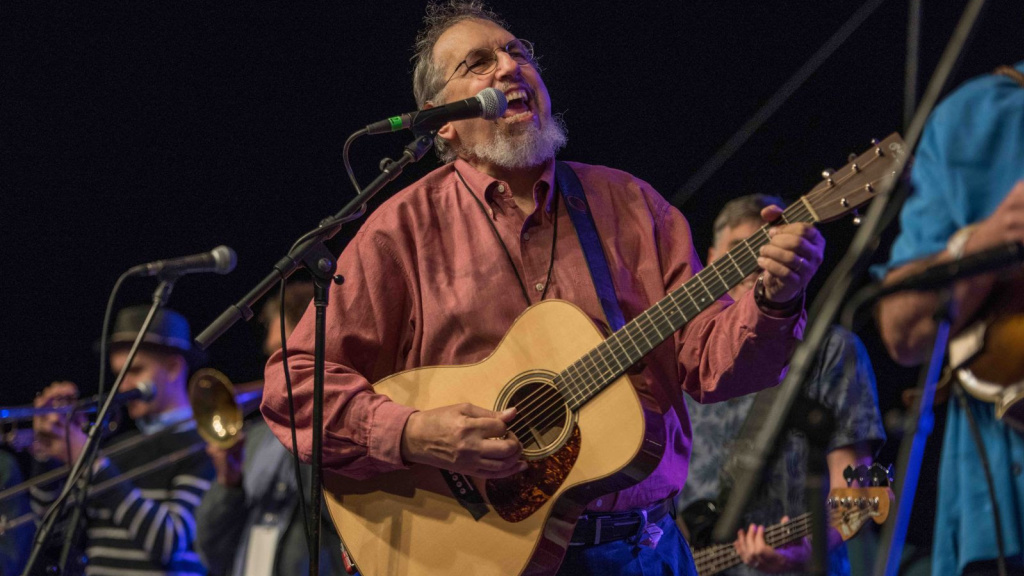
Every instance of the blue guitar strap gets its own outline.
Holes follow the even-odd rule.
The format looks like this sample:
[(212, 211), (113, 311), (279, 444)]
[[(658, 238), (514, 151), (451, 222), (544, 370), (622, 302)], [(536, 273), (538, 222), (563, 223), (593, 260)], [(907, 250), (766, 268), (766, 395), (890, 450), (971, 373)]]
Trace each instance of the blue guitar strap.
[(618, 302), (609, 268), (594, 221), (579, 178), (570, 166), (562, 162), (556, 162), (556, 183), (563, 197), (584, 253), (597, 295), (611, 329), (615, 332), (625, 325), (624, 317)]

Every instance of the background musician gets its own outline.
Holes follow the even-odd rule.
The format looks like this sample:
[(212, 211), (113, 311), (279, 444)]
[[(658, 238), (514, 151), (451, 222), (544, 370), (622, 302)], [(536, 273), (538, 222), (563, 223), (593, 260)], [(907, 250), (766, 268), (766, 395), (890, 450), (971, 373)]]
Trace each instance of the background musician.
[[(832, 488), (847, 488), (843, 473), (846, 466), (870, 465), (874, 453), (885, 439), (872, 366), (863, 344), (855, 334), (834, 326), (818, 350), (804, 394), (827, 408), (835, 420), (835, 428), (827, 447), (829, 483)], [(788, 438), (775, 461), (771, 463), (767, 477), (744, 518), (748, 527), (740, 532), (735, 544), (740, 557), (746, 565), (727, 570), (725, 574), (789, 573), (802, 571), (809, 557), (810, 546), (806, 539), (775, 550), (765, 542), (765, 526), (779, 522), (783, 516), (796, 517), (806, 510), (804, 485), (807, 469), (808, 450), (805, 437), (794, 434)], [(748, 395), (713, 404), (687, 403), (694, 433), (690, 472), (679, 499), (681, 510), (700, 500), (717, 500), (733, 481), (727, 466), (728, 458), (750, 412), (759, 406), (766, 410), (769, 404), (758, 400), (758, 395)], [(763, 224), (760, 215), (765, 206), (785, 207), (781, 199), (758, 194), (740, 197), (728, 202), (715, 219), (713, 243), (708, 255), (708, 263), (714, 262), (739, 242), (754, 234)], [(851, 569), (842, 540), (834, 529), (830, 529), (829, 575), (849, 575)], [(754, 286), (756, 274), (729, 291), (734, 300), (742, 299)]]
[[(89, 495), (85, 508), (86, 574), (138, 573), (157, 574), (206, 574), (194, 549), (196, 526), (194, 513), (214, 474), (207, 456), (199, 450), (173, 464), (117, 484), (102, 493)], [(157, 313), (121, 386), (121, 392), (135, 389), (141, 381), (155, 385), (154, 398), (129, 402), (127, 411), (141, 432), (152, 438), (133, 450), (97, 459), (92, 475), (92, 487), (161, 457), (201, 445), (185, 392), (190, 370), (202, 361), (202, 354), (192, 346), (189, 324), (181, 314), (165, 308)], [(32, 449), (36, 473), (76, 460), (86, 440), (80, 417), (69, 418), (64, 414), (45, 414), (34, 418), (35, 440)], [(110, 366), (118, 374), (126, 362), (129, 350), (149, 310), (148, 304), (120, 310), (110, 337)], [(79, 395), (74, 382), (54, 382), (40, 393), (35, 403), (38, 408), (72, 401)], [(31, 488), (33, 511), (40, 516), (59, 493), (61, 481)]]
[[(309, 573), (309, 551), (303, 525), (305, 518), (301, 509), (301, 493), (309, 481), (309, 466), (302, 464), (303, 486), (297, 487), (292, 458), (285, 446), (271, 433), (261, 416), (246, 421), (243, 441), (226, 450), (212, 444), (206, 446), (216, 471), (216, 479), (197, 510), (198, 550), (212, 575), (300, 575)], [(286, 334), (290, 334), (313, 298), (313, 285), (309, 282), (290, 282), (285, 293), (284, 316)], [(264, 303), (260, 318), (266, 330), (263, 350), (268, 355), (281, 348), (279, 298), (275, 296)], [(322, 574), (341, 574), (343, 570), (340, 553), (340, 544), (336, 531), (328, 524), (322, 532), (320, 569)]]
[[(884, 282), (893, 283), (935, 264), (945, 263), (1008, 242), (1024, 242), (1024, 61), (1002, 73), (985, 75), (967, 82), (936, 107), (925, 128), (911, 173), (913, 193), (901, 210), (901, 232), (893, 246)], [(993, 405), (956, 393), (949, 403), (941, 457), (933, 553), (933, 574), (995, 574), (1000, 548), (1011, 574), (1024, 573), (1024, 435), (996, 419)], [(935, 314), (941, 297), (935, 292), (903, 292), (882, 300), (877, 311), (877, 322), (891, 356), (905, 366), (927, 361), (936, 332)], [(972, 322), (1000, 310), (1020, 313), (1020, 300), (1024, 284), (1019, 270), (1009, 275), (989, 274), (958, 282), (951, 287), (953, 336)], [(990, 496), (982, 453), (986, 454), (995, 494)], [(1020, 357), (1020, 341), (1016, 341), (1010, 354)], [(973, 426), (978, 428), (979, 444), (971, 437)]]

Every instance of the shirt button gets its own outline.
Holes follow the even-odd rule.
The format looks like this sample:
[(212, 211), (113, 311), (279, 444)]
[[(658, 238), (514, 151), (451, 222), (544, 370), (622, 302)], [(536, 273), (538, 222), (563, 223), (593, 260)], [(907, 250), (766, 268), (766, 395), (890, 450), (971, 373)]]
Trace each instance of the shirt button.
[(530, 234), (527, 232), (526, 231), (523, 235), (523, 239), (524, 241), (528, 241), (530, 238)]
[(504, 185), (503, 184), (499, 184), (497, 188), (497, 191), (500, 193), (504, 193), (506, 189)]
[(535, 285), (535, 289), (539, 292), (543, 291), (544, 287), (544, 284), (542, 283), (538, 283)]
[(603, 501), (602, 499), (598, 499), (595, 503), (595, 505), (599, 507), (603, 505)]

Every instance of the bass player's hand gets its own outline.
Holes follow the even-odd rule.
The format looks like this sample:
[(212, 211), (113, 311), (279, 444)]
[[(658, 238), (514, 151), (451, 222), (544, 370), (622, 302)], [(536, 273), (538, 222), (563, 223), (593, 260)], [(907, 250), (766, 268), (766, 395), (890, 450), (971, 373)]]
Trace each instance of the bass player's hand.
[(515, 408), (510, 408), (498, 413), (466, 403), (412, 413), (406, 423), (401, 440), (401, 451), (404, 462), (424, 464), (482, 478), (502, 478), (524, 470), (528, 466), (522, 459), (522, 447), (518, 439), (508, 426), (515, 417)]

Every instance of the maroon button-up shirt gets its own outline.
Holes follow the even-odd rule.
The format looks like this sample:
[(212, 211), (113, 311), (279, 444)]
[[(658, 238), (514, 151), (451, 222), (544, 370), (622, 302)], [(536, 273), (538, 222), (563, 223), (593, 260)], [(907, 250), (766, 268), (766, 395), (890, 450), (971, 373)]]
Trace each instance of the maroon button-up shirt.
[[(406, 420), (414, 410), (373, 392), (371, 383), (396, 372), (423, 366), (468, 364), (482, 360), (492, 352), (517, 317), (527, 308), (518, 275), (532, 304), (544, 296), (573, 302), (599, 324), (606, 324), (580, 244), (563, 199), (555, 197), (553, 161), (534, 187), (535, 207), (530, 215), (520, 211), (507, 186), (459, 160), (436, 170), (387, 201), (370, 216), (338, 260), (345, 284), (332, 286), (327, 321), (324, 465), (359, 479), (403, 467), (399, 443)], [(749, 295), (732, 306), (725, 296), (644, 358), (643, 380), (664, 411), (667, 444), (662, 461), (652, 474), (636, 486), (590, 503), (594, 510), (621, 510), (645, 506), (680, 491), (686, 477), (692, 435), (681, 391), (704, 403), (750, 393), (779, 383), (789, 353), (803, 331), (804, 315), (781, 319), (762, 314)], [(648, 184), (625, 173), (604, 167), (570, 163), (582, 182), (607, 257), (618, 299), (627, 322), (654, 304), (701, 269), (686, 219)], [(310, 460), (314, 314), (307, 312), (287, 343), (293, 381), (300, 457)], [(276, 435), (290, 447), (290, 428), (280, 350), (268, 360), (262, 412)], [(550, 286), (546, 285), (556, 217), (558, 221)], [(470, 189), (457, 176), (459, 170)]]

